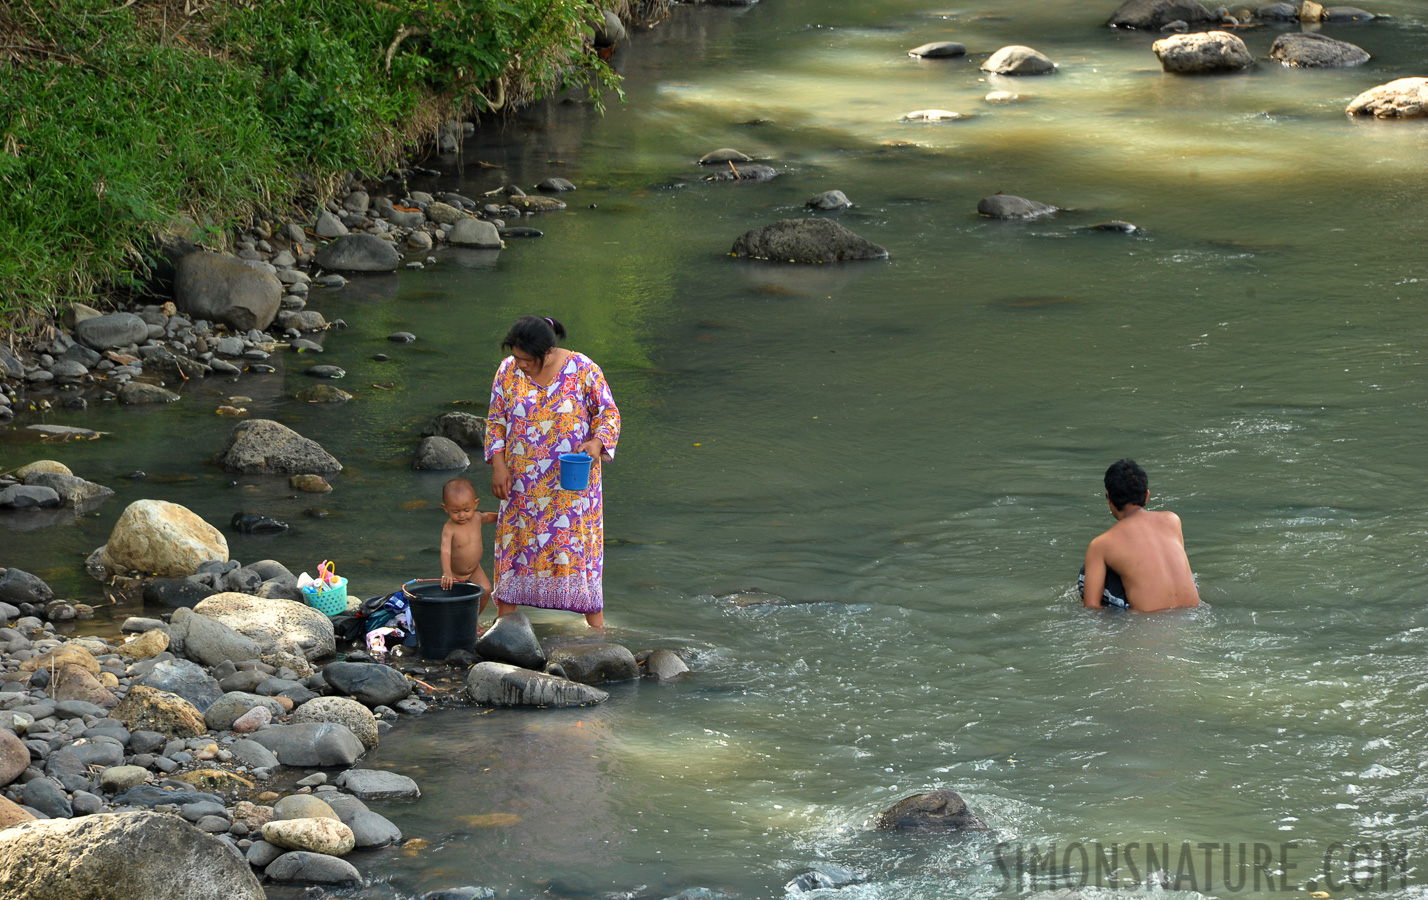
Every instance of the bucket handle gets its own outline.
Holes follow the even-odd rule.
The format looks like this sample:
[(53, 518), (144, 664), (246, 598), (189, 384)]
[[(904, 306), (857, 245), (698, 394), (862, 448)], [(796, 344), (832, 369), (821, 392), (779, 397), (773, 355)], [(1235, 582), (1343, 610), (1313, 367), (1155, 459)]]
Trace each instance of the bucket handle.
[[(407, 590), (407, 586), (428, 583), (439, 583), (443, 580), (440, 578), (428, 578), (426, 579), (413, 579), (403, 584), (402, 591), (405, 596), (416, 599), (416, 595)], [(474, 582), (467, 581), (454, 582), (460, 584), (470, 584), (474, 585)]]

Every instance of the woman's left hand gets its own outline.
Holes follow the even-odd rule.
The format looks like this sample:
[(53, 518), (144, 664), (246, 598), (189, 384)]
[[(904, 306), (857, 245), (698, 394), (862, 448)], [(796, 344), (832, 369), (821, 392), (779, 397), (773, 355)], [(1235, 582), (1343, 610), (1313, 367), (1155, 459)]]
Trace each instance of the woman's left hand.
[(599, 438), (591, 438), (577, 447), (577, 451), (584, 453), (594, 459), (601, 459), (604, 448), (603, 441)]

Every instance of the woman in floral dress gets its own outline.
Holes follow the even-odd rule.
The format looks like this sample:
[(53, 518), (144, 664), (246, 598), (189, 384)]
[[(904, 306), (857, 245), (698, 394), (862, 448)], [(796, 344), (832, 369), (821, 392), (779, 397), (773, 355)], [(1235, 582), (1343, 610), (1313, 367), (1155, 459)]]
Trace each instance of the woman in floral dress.
[[(559, 321), (526, 315), (516, 321), (501, 344), (511, 355), (503, 360), (493, 381), (485, 444), (485, 459), (493, 465), (492, 492), (502, 501), (495, 536), (494, 594), (499, 615), (523, 605), (583, 613), (590, 627), (603, 627), (603, 518), (601, 462), (613, 458), (620, 431), (620, 416), (601, 369), (585, 355), (555, 346), (566, 333)], [(588, 489), (579, 492), (560, 489), (559, 454), (580, 452), (592, 457)]]

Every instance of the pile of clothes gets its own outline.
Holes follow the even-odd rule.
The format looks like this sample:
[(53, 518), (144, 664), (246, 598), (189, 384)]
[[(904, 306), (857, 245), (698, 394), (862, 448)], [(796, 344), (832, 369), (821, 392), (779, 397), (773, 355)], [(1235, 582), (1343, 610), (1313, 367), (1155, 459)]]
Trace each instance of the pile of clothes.
[(337, 636), (350, 642), (364, 642), (369, 652), (375, 655), (384, 655), (396, 644), (415, 647), (417, 642), (410, 609), (410, 598), (402, 588), (393, 593), (365, 600), (360, 608), (353, 612), (333, 617), (333, 627)]

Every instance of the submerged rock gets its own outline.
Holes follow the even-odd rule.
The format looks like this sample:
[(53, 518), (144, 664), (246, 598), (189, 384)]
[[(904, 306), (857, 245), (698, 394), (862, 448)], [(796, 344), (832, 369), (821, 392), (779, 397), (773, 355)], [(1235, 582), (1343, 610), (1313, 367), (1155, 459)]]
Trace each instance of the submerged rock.
[(1156, 41), (1151, 47), (1165, 71), (1174, 74), (1202, 74), (1241, 71), (1253, 67), (1255, 63), (1244, 42), (1237, 36), (1222, 30), (1201, 33), (1173, 35)]
[(910, 796), (899, 801), (877, 817), (876, 823), (879, 828), (899, 830), (929, 831), (934, 830), (985, 830), (988, 826), (968, 808), (962, 798), (953, 790), (939, 789)]
[(888, 250), (854, 233), (839, 223), (826, 218), (786, 219), (748, 231), (734, 242), (731, 252), (734, 256), (783, 262), (818, 263), (889, 258)]
[(754, 163), (739, 165), (731, 163), (721, 169), (717, 169), (710, 174), (703, 177), (703, 181), (752, 181), (759, 182), (771, 180), (778, 175), (778, 171), (769, 166)]
[(494, 662), (482, 662), (471, 668), (466, 678), (466, 693), (471, 700), (479, 704), (501, 707), (573, 707), (595, 705), (607, 699), (608, 694), (596, 688), (511, 665)]
[(842, 210), (852, 207), (852, 203), (842, 191), (836, 190), (831, 190), (815, 195), (805, 203), (806, 208), (828, 211)]

